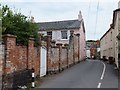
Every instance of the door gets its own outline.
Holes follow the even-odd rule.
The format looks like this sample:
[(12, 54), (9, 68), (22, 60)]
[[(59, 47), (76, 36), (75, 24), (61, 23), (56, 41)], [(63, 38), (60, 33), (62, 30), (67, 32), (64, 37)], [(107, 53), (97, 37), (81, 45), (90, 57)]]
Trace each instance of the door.
[(47, 57), (47, 51), (45, 47), (41, 47), (41, 52), (40, 65), (40, 77), (44, 76), (45, 74), (46, 76), (47, 63), (46, 65), (47, 61), (46, 63)]

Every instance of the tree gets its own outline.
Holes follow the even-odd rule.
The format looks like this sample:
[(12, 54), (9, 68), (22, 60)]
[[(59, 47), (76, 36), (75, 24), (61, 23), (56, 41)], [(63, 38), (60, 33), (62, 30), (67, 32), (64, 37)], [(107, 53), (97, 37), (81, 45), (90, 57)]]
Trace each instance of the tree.
[(2, 32), (3, 36), (5, 34), (9, 34), (16, 35), (17, 37), (17, 43), (25, 45), (29, 44), (28, 43), (29, 38), (34, 38), (35, 40), (35, 45), (38, 45), (39, 44), (38, 37), (38, 28), (36, 24), (30, 21), (32, 20), (29, 19), (24, 15), (19, 12), (20, 13), (14, 12), (6, 5), (7, 6), (3, 6), (2, 9)]

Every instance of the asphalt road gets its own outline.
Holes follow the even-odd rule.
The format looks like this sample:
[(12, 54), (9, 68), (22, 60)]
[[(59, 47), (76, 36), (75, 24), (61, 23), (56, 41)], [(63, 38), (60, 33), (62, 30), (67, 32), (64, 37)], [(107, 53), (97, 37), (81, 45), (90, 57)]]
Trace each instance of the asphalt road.
[(2, 77), (0, 75), (0, 90), (2, 89)]
[(87, 60), (85, 61), (75, 65), (74, 66), (69, 68), (58, 74), (51, 76), (47, 78), (42, 82), (41, 83), (39, 87), (37, 88), (118, 88), (118, 75), (116, 70), (114, 70), (114, 66), (112, 65), (110, 65), (101, 61), (97, 60)]

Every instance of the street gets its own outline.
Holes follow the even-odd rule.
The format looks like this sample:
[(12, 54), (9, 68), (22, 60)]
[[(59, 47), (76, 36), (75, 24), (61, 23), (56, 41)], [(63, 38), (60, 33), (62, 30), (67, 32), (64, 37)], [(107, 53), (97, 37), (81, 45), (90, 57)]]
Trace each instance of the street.
[(2, 77), (0, 75), (0, 90), (2, 89)]
[(37, 88), (118, 88), (118, 74), (116, 70), (114, 70), (114, 66), (98, 60), (87, 60), (85, 61), (84, 61), (69, 68), (60, 73), (47, 78), (42, 82), (41, 83), (39, 87)]

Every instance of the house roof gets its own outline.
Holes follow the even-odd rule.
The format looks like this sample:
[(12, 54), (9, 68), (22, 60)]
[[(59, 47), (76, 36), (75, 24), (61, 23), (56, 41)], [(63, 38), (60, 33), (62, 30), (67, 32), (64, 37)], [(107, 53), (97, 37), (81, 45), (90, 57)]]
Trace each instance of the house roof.
[(53, 30), (67, 29), (79, 29), (80, 27), (81, 21), (80, 21), (76, 19), (77, 20), (69, 20), (61, 21), (47, 22), (42, 22), (36, 23), (38, 26), (40, 31)]
[(100, 39), (100, 40), (112, 29), (114, 29), (115, 23), (117, 16), (117, 12), (120, 11), (120, 8), (113, 11), (113, 17), (112, 24), (111, 24), (109, 29)]
[(109, 30), (107, 30), (105, 34), (99, 39), (102, 40), (105, 35), (106, 37), (106, 35), (110, 30), (111, 32), (112, 26), (110, 26)]
[(117, 12), (120, 11), (120, 8), (113, 11), (113, 28), (114, 30), (115, 23), (117, 16)]

